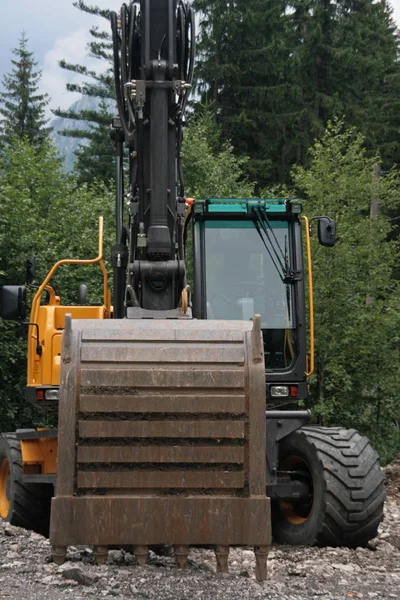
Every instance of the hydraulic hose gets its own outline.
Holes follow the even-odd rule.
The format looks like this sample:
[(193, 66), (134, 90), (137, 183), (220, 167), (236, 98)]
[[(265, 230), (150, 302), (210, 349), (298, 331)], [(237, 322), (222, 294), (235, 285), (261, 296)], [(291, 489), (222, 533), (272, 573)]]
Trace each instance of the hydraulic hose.
[(113, 43), (114, 76), (115, 80), (115, 88), (118, 110), (125, 137), (128, 138), (132, 135), (133, 131), (129, 129), (129, 124), (125, 110), (124, 93), (123, 83), (120, 76), (120, 59), (119, 52), (121, 44), (121, 40), (118, 31), (118, 21), (116, 12), (111, 12), (110, 16), (112, 33)]

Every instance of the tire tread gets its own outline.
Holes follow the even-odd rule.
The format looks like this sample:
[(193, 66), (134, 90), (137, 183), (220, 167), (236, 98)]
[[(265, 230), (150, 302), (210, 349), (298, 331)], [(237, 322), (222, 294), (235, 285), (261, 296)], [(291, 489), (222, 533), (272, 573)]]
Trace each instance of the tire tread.
[[(302, 438), (303, 443), (307, 443), (316, 457), (319, 471), (318, 476), (323, 478), (323, 501), (315, 529), (310, 538), (310, 531), (308, 535), (312, 544), (323, 546), (340, 546), (355, 547), (364, 545), (377, 534), (378, 527), (383, 518), (383, 508), (386, 495), (384, 485), (384, 478), (379, 462), (379, 457), (366, 437), (362, 436), (354, 429), (330, 428), (319, 426), (304, 426), (286, 438), (292, 447)], [(277, 539), (282, 538), (278, 531)]]
[(0, 436), (8, 446), (10, 453), (12, 465), (14, 472), (14, 496), (11, 501), (11, 513), (7, 520), (13, 525), (33, 530), (44, 535), (48, 535), (50, 516), (50, 508), (52, 493), (52, 487), (47, 484), (25, 484), (21, 482), (22, 468), (22, 463), (20, 443), (15, 433), (5, 433)]

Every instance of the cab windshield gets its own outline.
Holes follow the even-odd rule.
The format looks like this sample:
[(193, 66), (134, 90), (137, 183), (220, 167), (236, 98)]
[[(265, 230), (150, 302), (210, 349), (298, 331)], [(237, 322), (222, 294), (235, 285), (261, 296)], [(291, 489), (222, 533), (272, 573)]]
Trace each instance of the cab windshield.
[(293, 286), (282, 281), (282, 273), (277, 266), (274, 256), (273, 248), (267, 248), (273, 244), (277, 252), (287, 260), (290, 267), (290, 238), (287, 220), (270, 220), (272, 231), (266, 248), (256, 226), (254, 221), (219, 221), (206, 221), (205, 226), (206, 305), (208, 319), (245, 320), (252, 318), (254, 314), (260, 314), (263, 332), (266, 368), (275, 370), (287, 368), (294, 358), (295, 328), (293, 304)]

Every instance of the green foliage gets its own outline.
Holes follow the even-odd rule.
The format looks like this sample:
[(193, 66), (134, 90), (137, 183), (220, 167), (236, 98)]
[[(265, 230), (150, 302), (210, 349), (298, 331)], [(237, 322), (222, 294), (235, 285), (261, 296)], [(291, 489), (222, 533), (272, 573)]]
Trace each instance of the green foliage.
[(12, 51), (15, 57), (11, 62), (14, 66), (11, 72), (3, 77), (3, 84), (6, 91), (0, 93), (0, 114), (2, 118), (0, 122), (0, 139), (3, 145), (9, 145), (14, 136), (21, 138), (25, 136), (35, 145), (40, 145), (47, 137), (50, 129), (46, 127), (45, 108), (49, 101), (48, 94), (38, 94), (41, 72), (35, 70), (37, 63), (34, 59), (34, 55), (27, 48), (27, 38), (23, 32), (19, 42), (19, 47)]
[(97, 113), (98, 121), (104, 116), (104, 123), (90, 124), (89, 128), (90, 134), (90, 144), (81, 146), (76, 152), (76, 161), (74, 167), (78, 177), (78, 182), (90, 184), (98, 179), (106, 183), (112, 182), (115, 177), (115, 158), (114, 145), (110, 138), (110, 118), (109, 109), (106, 104), (102, 101)]
[[(34, 252), (38, 244), (39, 238), (38, 225), (43, 217), (41, 213), (45, 212), (60, 183), (55, 176), (60, 163), (49, 153), (47, 142), (36, 149), (25, 139), (12, 138), (7, 153), (0, 156), (0, 198), (2, 209), (0, 220), (0, 285), (24, 283), (25, 279), (24, 267), (26, 258)], [(0, 430), (12, 429), (15, 424), (28, 425), (32, 422), (32, 411), (24, 402), (24, 374), (26, 370), (26, 330), (23, 326), (0, 320), (0, 376), (2, 383), (0, 391), (0, 401), (2, 408), (0, 415)]]
[[(65, 173), (53, 147), (47, 140), (36, 149), (26, 138), (20, 139), (14, 138), (10, 147), (0, 157), (0, 199), (2, 206), (0, 221), (0, 285), (25, 284), (25, 262), (27, 257), (33, 254), (37, 256), (38, 281), (41, 282), (54, 263), (61, 258), (90, 258), (96, 256), (98, 247), (97, 232), (98, 216), (104, 215), (106, 238), (104, 256), (109, 256), (113, 229), (112, 201), (113, 193), (100, 183), (95, 186), (78, 185), (75, 178)], [(21, 325), (0, 320), (0, 379), (2, 383), (0, 390), (0, 430), (12, 430), (16, 427), (46, 424), (46, 418), (24, 401), (26, 373), (26, 329)], [(88, 283), (88, 301), (101, 301), (102, 279), (99, 267), (61, 267), (52, 283), (63, 304), (77, 303), (79, 284)], [(33, 297), (34, 290), (28, 289), (29, 299)]]
[(237, 158), (233, 153), (233, 146), (228, 142), (223, 142), (219, 131), (209, 110), (203, 109), (196, 118), (192, 119), (183, 139), (183, 168), (185, 183), (185, 192), (187, 197), (251, 197), (254, 192), (254, 185), (244, 176), (248, 160), (244, 158)]
[[(399, 333), (400, 329), (400, 289), (392, 277), (393, 269), (399, 259), (398, 243), (388, 240), (392, 225), (386, 214), (387, 209), (400, 204), (400, 179), (397, 173), (378, 179), (373, 175), (377, 158), (368, 158), (364, 146), (364, 137), (353, 129), (343, 130), (343, 124), (337, 121), (330, 124), (321, 140), (316, 142), (310, 153), (312, 162), (308, 169), (297, 167), (294, 172), (298, 193), (306, 197), (305, 211), (309, 216), (326, 214), (336, 219), (338, 238), (337, 244), (333, 249), (320, 247), (313, 239), (313, 263), (316, 342), (316, 373), (311, 383), (311, 395), (315, 417), (324, 424), (358, 428), (372, 439), (386, 462), (398, 449), (400, 403), (399, 399), (400, 377), (398, 366), (400, 359)], [(371, 200), (376, 200), (382, 209), (377, 217), (370, 217)]]

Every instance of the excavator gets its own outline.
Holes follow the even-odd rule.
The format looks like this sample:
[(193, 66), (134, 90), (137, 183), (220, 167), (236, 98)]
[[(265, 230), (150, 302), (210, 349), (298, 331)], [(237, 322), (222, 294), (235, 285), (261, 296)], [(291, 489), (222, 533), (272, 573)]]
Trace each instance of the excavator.
[[(28, 323), (28, 360), (26, 398), (44, 409), (58, 410), (58, 429), (33, 428), (0, 435), (0, 516), (10, 523), (49, 534), (53, 560), (60, 565), (66, 558), (69, 545), (91, 545), (96, 562), (105, 563), (109, 546), (131, 546), (139, 565), (146, 563), (149, 546), (173, 545), (178, 568), (186, 567), (191, 544), (214, 546), (218, 572), (228, 572), (229, 546), (242, 545), (254, 547), (257, 579), (264, 580), (271, 539), (290, 544), (362, 546), (375, 536), (382, 517), (385, 496), (378, 456), (367, 439), (352, 429), (309, 425), (310, 411), (297, 407), (307, 399), (309, 378), (314, 371), (313, 287), (310, 243), (311, 221), (304, 217), (300, 200), (253, 198), (186, 199), (181, 161), (184, 114), (192, 82), (195, 56), (195, 18), (191, 6), (179, 0), (143, 0), (123, 5), (119, 14), (111, 13), (116, 98), (119, 112), (110, 126), (116, 159), (116, 238), (111, 251), (112, 299), (102, 249), (103, 224), (100, 218), (98, 256), (87, 259), (63, 259), (56, 263), (35, 292)], [(67, 264), (96, 265), (103, 279), (104, 297), (101, 304), (64, 305), (50, 283), (56, 271)], [(3, 286), (1, 318), (26, 321), (26, 286)], [(319, 243), (329, 248), (335, 244), (335, 222), (326, 216), (314, 217)], [(193, 269), (188, 269), (188, 256), (192, 257)]]

